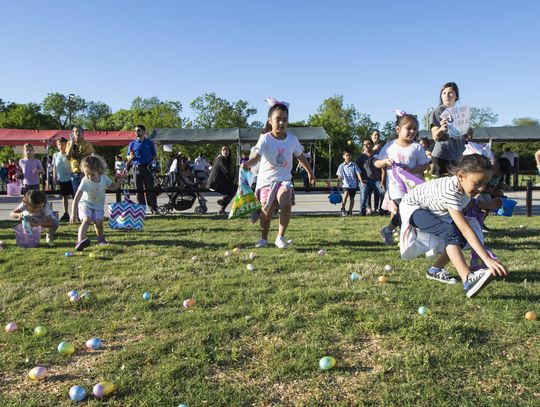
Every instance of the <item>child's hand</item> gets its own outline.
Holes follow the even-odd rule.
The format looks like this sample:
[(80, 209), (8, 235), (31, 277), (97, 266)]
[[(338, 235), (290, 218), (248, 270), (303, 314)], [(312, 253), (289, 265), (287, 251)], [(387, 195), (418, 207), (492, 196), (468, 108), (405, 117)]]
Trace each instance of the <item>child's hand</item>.
[(389, 158), (387, 158), (384, 160), (385, 166), (389, 166), (391, 167), (393, 163), (393, 160), (388, 157)]
[(74, 225), (76, 222), (75, 216), (73, 215), (71, 215), (70, 218), (70, 225)]
[(501, 263), (495, 260), (491, 259), (488, 260), (490, 261), (485, 261), (486, 266), (488, 266), (491, 271), (493, 276), (497, 276), (497, 275), (501, 276), (505, 276), (509, 273), (508, 272), (505, 266)]
[(244, 162), (241, 164), (241, 168), (245, 170), (249, 170), (250, 169), (248, 165), (246, 163), (248, 162)]

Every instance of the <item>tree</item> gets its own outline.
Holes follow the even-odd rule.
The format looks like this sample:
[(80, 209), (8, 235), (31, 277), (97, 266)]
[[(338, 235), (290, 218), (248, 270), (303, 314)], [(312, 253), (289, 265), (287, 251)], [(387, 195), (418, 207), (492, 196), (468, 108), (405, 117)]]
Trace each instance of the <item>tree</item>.
[(43, 114), (39, 105), (34, 103), (22, 104), (11, 103), (0, 110), (0, 128), (36, 129), (41, 130), (54, 128), (56, 124), (55, 119), (49, 115)]
[(249, 106), (247, 101), (241, 100), (232, 103), (224, 99), (217, 97), (215, 93), (208, 93), (199, 97), (192, 101), (190, 107), (198, 114), (193, 122), (194, 127), (199, 128), (245, 128), (250, 127), (259, 128), (261, 122), (256, 121), (248, 125), (249, 118), (257, 113), (257, 109)]
[[(369, 137), (372, 130), (379, 127), (379, 123), (373, 122), (369, 115), (358, 112), (354, 106), (344, 106), (343, 96), (339, 95), (325, 99), (318, 109), (318, 113), (309, 116), (308, 123), (309, 126), (319, 126), (324, 128), (329, 135), (332, 146), (332, 162), (338, 162), (341, 158), (341, 152), (345, 149), (354, 150), (355, 146), (360, 146), (362, 140)], [(316, 146), (317, 154), (321, 159), (317, 162), (322, 166), (318, 170), (323, 172), (327, 167), (329, 158), (326, 143), (319, 142)]]
[(484, 127), (495, 124), (498, 120), (498, 116), (490, 107), (484, 108), (470, 107), (470, 127), (475, 128)]
[(50, 115), (56, 120), (56, 128), (65, 129), (77, 124), (83, 119), (84, 113), (87, 107), (87, 102), (82, 97), (72, 94), (66, 96), (59, 93), (49, 93), (42, 103), (43, 112)]
[(522, 118), (516, 118), (512, 120), (512, 126), (536, 126), (540, 125), (540, 124), (539, 120), (531, 117), (524, 117)]
[(112, 112), (111, 108), (106, 104), (102, 102), (96, 102), (90, 101), (87, 105), (85, 114), (85, 118), (84, 127), (91, 130), (108, 130), (105, 126), (107, 118), (111, 116)]

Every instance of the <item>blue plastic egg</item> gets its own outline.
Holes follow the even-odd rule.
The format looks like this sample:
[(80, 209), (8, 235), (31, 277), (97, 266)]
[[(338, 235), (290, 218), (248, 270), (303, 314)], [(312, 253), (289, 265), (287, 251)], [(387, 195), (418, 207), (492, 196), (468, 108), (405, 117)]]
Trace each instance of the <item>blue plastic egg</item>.
[(100, 348), (101, 346), (101, 339), (99, 338), (92, 338), (88, 340), (87, 340), (85, 344), (88, 349), (96, 350)]
[(143, 299), (147, 301), (151, 299), (151, 294), (149, 292), (145, 292), (143, 295)]
[(69, 396), (72, 401), (79, 402), (83, 400), (86, 396), (86, 390), (81, 386), (76, 385), (78, 386), (72, 386), (69, 391)]
[(350, 278), (352, 281), (356, 281), (360, 279), (360, 275), (358, 273), (354, 272), (352, 274), (351, 272)]
[(418, 313), (423, 316), (427, 315), (429, 313), (429, 309), (427, 307), (423, 306), (422, 306), (418, 308)]
[(65, 252), (65, 257), (72, 257), (73, 255), (74, 254), (70, 251), (66, 251), (68, 252)]

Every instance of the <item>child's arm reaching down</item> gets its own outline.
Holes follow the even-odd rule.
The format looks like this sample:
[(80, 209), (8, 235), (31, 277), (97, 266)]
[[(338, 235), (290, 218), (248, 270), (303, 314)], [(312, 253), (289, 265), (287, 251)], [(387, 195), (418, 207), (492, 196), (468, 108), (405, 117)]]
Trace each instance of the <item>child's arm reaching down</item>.
[(475, 233), (466, 220), (462, 212), (454, 209), (448, 208), (448, 211), (455, 224), (471, 247), (491, 270), (493, 275), (507, 276), (508, 272), (504, 265), (496, 260), (493, 260), (489, 255)]

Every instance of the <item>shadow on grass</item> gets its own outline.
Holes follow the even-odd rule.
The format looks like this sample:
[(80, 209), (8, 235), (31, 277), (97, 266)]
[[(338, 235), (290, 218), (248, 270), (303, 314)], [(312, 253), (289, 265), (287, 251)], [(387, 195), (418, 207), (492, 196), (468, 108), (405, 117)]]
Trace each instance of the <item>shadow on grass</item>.
[(528, 281), (537, 282), (535, 281), (540, 281), (540, 272), (534, 271), (536, 272), (525, 272), (519, 271), (515, 272), (511, 271), (510, 272), (504, 279), (507, 282), (516, 283), (516, 282), (520, 283), (526, 280)]

